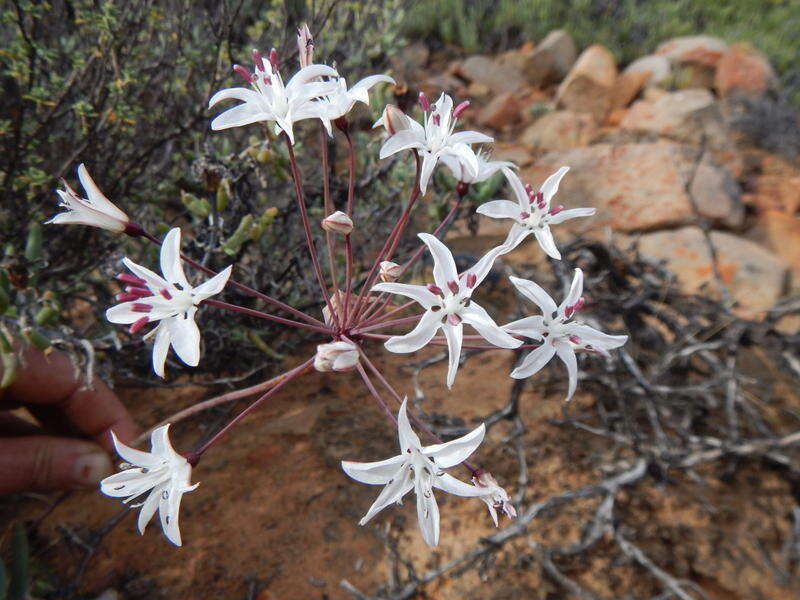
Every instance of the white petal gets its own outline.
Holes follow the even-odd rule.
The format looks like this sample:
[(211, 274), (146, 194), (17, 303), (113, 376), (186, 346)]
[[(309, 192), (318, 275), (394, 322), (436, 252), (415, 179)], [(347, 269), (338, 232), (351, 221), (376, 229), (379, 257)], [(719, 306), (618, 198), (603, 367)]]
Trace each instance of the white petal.
[(563, 210), (549, 218), (549, 224), (553, 225), (562, 223), (568, 220), (575, 218), (591, 216), (596, 213), (596, 208), (577, 208), (573, 209)]
[(235, 99), (247, 103), (258, 104), (260, 100), (260, 95), (253, 90), (240, 87), (235, 88), (228, 88), (220, 90), (213, 95), (209, 101), (208, 107), (210, 108), (221, 101), (229, 99)]
[(174, 285), (178, 283), (183, 290), (190, 290), (191, 287), (184, 273), (180, 253), (180, 247), (181, 233), (180, 228), (176, 227), (170, 230), (166, 235), (163, 241), (160, 254), (160, 264), (163, 276), (170, 283)]
[(582, 343), (586, 343), (591, 344), (595, 349), (602, 350), (617, 348), (627, 343), (628, 335), (610, 335), (599, 331), (589, 326), (580, 324), (571, 324), (569, 332), (579, 336)]
[(569, 167), (565, 166), (560, 168), (557, 172), (548, 177), (542, 185), (540, 189), (544, 199), (549, 207), (551, 200), (558, 190), (560, 182), (564, 175), (569, 171)]
[(155, 294), (162, 289), (165, 289), (169, 287), (168, 283), (163, 278), (152, 271), (131, 261), (126, 257), (122, 259), (123, 264), (135, 275), (141, 279), (145, 280), (147, 287)]
[(419, 438), (412, 428), (407, 413), (407, 399), (404, 399), (398, 412), (397, 424), (398, 428), (398, 438), (401, 451), (401, 455), (405, 455), (409, 450), (418, 450), (422, 447)]
[(393, 479), (386, 485), (369, 509), (364, 517), (359, 521), (359, 525), (364, 525), (373, 517), (384, 508), (391, 504), (401, 501), (404, 496), (414, 487), (414, 482), (410, 475), (410, 470), (406, 467)]
[(164, 369), (167, 355), (171, 341), (171, 336), (169, 328), (165, 322), (161, 322), (156, 329), (152, 358), (152, 363), (154, 371), (157, 375), (163, 378), (166, 374)]
[(366, 463), (349, 461), (342, 461), (341, 465), (346, 474), (353, 479), (362, 483), (374, 485), (385, 485), (400, 472), (400, 467), (407, 457), (399, 455), (386, 460)]
[(560, 260), (561, 256), (557, 248), (552, 234), (548, 226), (544, 226), (544, 227), (534, 230), (534, 234), (540, 246), (549, 257)]
[(532, 230), (515, 222), (512, 226), (508, 234), (506, 239), (501, 246), (502, 248), (502, 254), (504, 254), (512, 251), (533, 232)]
[(138, 320), (143, 316), (147, 316), (142, 313), (133, 311), (134, 302), (123, 302), (106, 310), (106, 318), (109, 322), (117, 324), (132, 324)]
[(141, 507), (137, 522), (137, 527), (141, 535), (144, 535), (145, 529), (147, 525), (151, 520), (159, 506), (159, 501), (163, 485), (160, 485), (152, 490)]
[(507, 179), (518, 201), (521, 211), (530, 212), (530, 201), (527, 193), (518, 175), (512, 170), (504, 167), (503, 172)]
[(92, 226), (116, 232), (122, 232), (125, 228), (125, 222), (109, 217), (98, 211), (82, 207), (80, 209), (76, 208), (71, 208), (66, 212), (60, 213), (45, 222), (45, 224), (74, 224)]
[(425, 286), (396, 283), (379, 283), (372, 287), (372, 291), (385, 292), (405, 296), (414, 300), (427, 309), (438, 302), (438, 297), (427, 289)]
[(246, 103), (231, 108), (221, 113), (211, 121), (211, 129), (215, 131), (222, 130), (247, 125), (258, 122), (272, 120), (275, 114), (266, 111), (261, 107), (254, 104)]
[(433, 459), (438, 467), (445, 469), (460, 464), (470, 456), (477, 448), (483, 440), (485, 435), (485, 425), (482, 423), (472, 431), (460, 437), (445, 443), (428, 446), (423, 449), (423, 454)]
[(479, 168), (477, 156), (472, 148), (466, 144), (462, 143), (457, 143), (450, 146), (443, 148), (442, 153), (446, 152), (455, 155), (462, 163), (471, 178), (477, 177)]
[[(179, 527), (179, 513), (183, 490), (174, 484), (162, 491), (162, 495), (159, 498), (159, 513), (162, 529), (168, 540), (177, 546), (181, 546), (182, 542)], [(167, 497), (164, 499), (163, 491), (167, 492)]]
[(516, 334), (535, 340), (542, 340), (542, 334), (545, 329), (542, 316), (529, 316), (515, 321), (503, 326), (503, 329), (509, 333)]
[(352, 92), (363, 89), (368, 90), (375, 85), (379, 83), (384, 83), (395, 84), (395, 80), (390, 76), (382, 74), (378, 74), (365, 77), (352, 86), (350, 90)]
[(157, 428), (152, 431), (150, 436), (151, 446), (151, 452), (158, 456), (174, 458), (177, 454), (174, 450), (170, 442), (168, 435), (170, 424), (166, 424)]
[(491, 343), (502, 348), (515, 348), (521, 345), (523, 341), (513, 337), (497, 325), (483, 307), (473, 302), (460, 313), (464, 323), (468, 324), (475, 328), (481, 336)]
[(560, 305), (558, 309), (559, 313), (563, 315), (566, 307), (574, 305), (580, 298), (583, 292), (583, 275), (581, 269), (576, 268), (569, 292)]
[(531, 351), (515, 369), (511, 372), (511, 377), (518, 379), (523, 379), (532, 376), (544, 367), (551, 359), (556, 351), (552, 344), (546, 343), (541, 346)]
[(424, 138), (421, 139), (417, 132), (409, 129), (400, 131), (396, 133), (386, 140), (380, 150), (379, 157), (381, 160), (398, 152), (414, 148), (421, 148), (424, 144)]
[(384, 345), (389, 351), (397, 353), (406, 353), (415, 352), (429, 343), (441, 326), (441, 317), (434, 311), (429, 310), (424, 313), (414, 329), (405, 335), (392, 337), (386, 341)]
[(426, 193), (427, 186), (432, 175), (434, 169), (438, 161), (439, 153), (422, 152), (422, 164), (420, 174), (419, 184), (420, 190), (423, 195)]
[(193, 289), (195, 297), (195, 304), (219, 293), (223, 290), (230, 276), (232, 268), (232, 265), (230, 265), (210, 279)]
[[(338, 78), (339, 76), (336, 70), (330, 66), (319, 64), (311, 64), (299, 70), (289, 81), (286, 86), (287, 91), (295, 88), (303, 84), (311, 81), (319, 77), (333, 77)], [(334, 81), (333, 83), (338, 86), (338, 83)]]
[(490, 143), (494, 141), (492, 137), (476, 131), (460, 131), (449, 136), (448, 141), (451, 144), (465, 144), (486, 143)]
[(520, 293), (537, 305), (548, 318), (552, 318), (553, 313), (557, 312), (557, 307), (554, 301), (539, 285), (532, 281), (526, 280), (511, 276), (510, 280)]
[(415, 487), (418, 519), (419, 526), (424, 540), (429, 546), (434, 546), (438, 545), (439, 537), (439, 524), (440, 520), (438, 507), (432, 489), (417, 483)]
[(505, 252), (505, 246), (501, 245), (490, 250), (485, 254), (468, 270), (461, 274), (460, 278), (462, 282), (466, 283), (466, 279), (472, 274), (476, 277), (473, 289), (482, 283), (491, 270), (497, 257)]
[(441, 241), (431, 234), (423, 233), (419, 233), (418, 236), (428, 247), (434, 261), (433, 274), (434, 280), (437, 286), (446, 291), (449, 282), (458, 282), (458, 274), (454, 260), (451, 252)]
[(568, 393), (565, 400), (568, 401), (572, 398), (577, 386), (577, 380), (578, 376), (577, 363), (575, 353), (571, 346), (567, 343), (561, 342), (554, 342), (555, 351), (561, 360), (563, 361), (567, 368), (569, 380), (568, 387)]
[(193, 318), (193, 314), (196, 309), (190, 309), (187, 317), (178, 316), (170, 319), (166, 322), (170, 330), (172, 346), (179, 358), (188, 366), (196, 366), (199, 364), (200, 352), (200, 334), (199, 329)]
[(443, 328), (448, 344), (449, 357), (447, 378), (446, 380), (448, 388), (451, 388), (459, 365), (463, 338), (463, 325), (459, 324), (455, 326), (445, 325)]
[(433, 478), (433, 486), (451, 494), (463, 497), (477, 497), (484, 496), (486, 492), (485, 489), (463, 482), (445, 472)]
[(138, 468), (131, 468), (107, 477), (101, 481), (101, 492), (106, 495), (112, 497), (127, 497), (129, 500), (135, 498), (152, 489), (163, 481), (163, 474), (144, 473)]
[(117, 453), (123, 460), (133, 465), (141, 467), (150, 468), (160, 464), (160, 459), (149, 453), (138, 450), (128, 446), (121, 442), (116, 436), (112, 429), (111, 434), (113, 443)]
[(492, 218), (500, 219), (501, 218), (516, 219), (520, 217), (520, 209), (518, 204), (507, 200), (495, 200), (481, 204), (476, 210), (477, 213)]
[(109, 216), (124, 222), (128, 221), (127, 215), (113, 204), (99, 189), (89, 174), (84, 164), (82, 162), (78, 168), (78, 177), (86, 193), (88, 198), (96, 209), (101, 211)]

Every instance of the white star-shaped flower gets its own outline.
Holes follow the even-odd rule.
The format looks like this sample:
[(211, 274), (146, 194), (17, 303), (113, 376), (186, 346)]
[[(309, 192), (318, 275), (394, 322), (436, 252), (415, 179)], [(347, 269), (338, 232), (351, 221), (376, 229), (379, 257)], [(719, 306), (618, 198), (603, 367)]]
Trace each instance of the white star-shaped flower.
[(555, 354), (563, 361), (567, 368), (569, 379), (567, 402), (573, 395), (577, 385), (577, 363), (575, 351), (580, 350), (605, 356), (609, 355), (608, 350), (622, 346), (629, 337), (625, 335), (608, 335), (573, 319), (585, 303), (582, 297), (583, 285), (583, 277), (581, 269), (576, 269), (569, 292), (561, 304), (557, 306), (554, 300), (538, 285), (532, 281), (511, 277), (511, 281), (521, 294), (541, 308), (542, 316), (530, 316), (513, 322), (503, 327), (505, 331), (542, 342), (541, 346), (531, 351), (511, 373), (511, 377), (520, 379), (529, 377), (543, 368)]
[(139, 532), (143, 535), (147, 525), (158, 509), (162, 529), (168, 540), (179, 547), (182, 543), (179, 527), (179, 510), (183, 494), (196, 489), (199, 484), (191, 484), (191, 466), (185, 457), (176, 452), (169, 441), (168, 424), (154, 430), (151, 435), (151, 452), (144, 452), (130, 447), (120, 442), (112, 432), (113, 443), (120, 457), (127, 462), (122, 471), (106, 478), (100, 483), (102, 493), (110, 497), (126, 498), (123, 502), (128, 503), (147, 493), (147, 497), (140, 503), (131, 505), (141, 508), (137, 521)]
[(546, 180), (537, 194), (530, 186), (524, 186), (516, 173), (509, 169), (502, 169), (517, 199), (517, 203), (507, 200), (495, 200), (480, 205), (475, 212), (492, 218), (509, 219), (514, 221), (504, 245), (508, 253), (515, 248), (532, 233), (546, 254), (555, 259), (560, 259), (561, 255), (556, 246), (550, 227), (574, 218), (590, 216), (596, 213), (596, 208), (579, 208), (564, 210), (563, 206), (551, 207), (551, 202), (558, 189), (561, 180), (568, 171), (570, 167), (562, 167)]
[(323, 115), (321, 119), (329, 135), (332, 135), (331, 121), (348, 114), (357, 101), (369, 105), (369, 99), (368, 90), (378, 83), (395, 83), (394, 79), (387, 75), (380, 74), (365, 77), (348, 89), (345, 77), (338, 77), (338, 90), (332, 94), (321, 98), (319, 102), (323, 110)]
[(393, 503), (401, 503), (404, 496), (411, 490), (415, 491), (419, 526), (426, 544), (436, 546), (439, 540), (439, 512), (432, 488), (437, 488), (448, 493), (464, 497), (478, 497), (485, 491), (463, 482), (448, 474), (443, 470), (459, 464), (468, 458), (479, 446), (485, 434), (484, 423), (466, 435), (449, 442), (423, 447), (417, 435), (411, 428), (406, 411), (405, 399), (400, 408), (397, 420), (398, 432), (401, 454), (382, 461), (365, 463), (342, 461), (342, 467), (347, 475), (362, 483), (385, 486), (359, 524), (363, 525), (383, 509)]
[(63, 180), (64, 190), (55, 190), (59, 197), (59, 206), (65, 208), (66, 212), (59, 213), (46, 222), (56, 224), (78, 224), (92, 226), (116, 232), (121, 232), (125, 231), (130, 221), (129, 217), (109, 200), (99, 189), (89, 174), (83, 162), (78, 168), (78, 177), (85, 192), (88, 197), (84, 198), (78, 194)]
[(130, 331), (134, 333), (150, 322), (158, 322), (158, 326), (148, 333), (145, 338), (155, 335), (152, 362), (155, 373), (164, 378), (164, 366), (170, 344), (182, 361), (189, 366), (198, 366), (200, 353), (200, 333), (194, 318), (197, 308), (202, 301), (221, 292), (226, 284), (231, 272), (230, 266), (197, 287), (191, 286), (184, 273), (180, 253), (180, 228), (172, 228), (164, 239), (160, 255), (160, 264), (163, 277), (125, 258), (122, 263), (136, 276), (120, 275), (120, 280), (128, 284), (124, 292), (117, 297), (124, 302), (106, 310), (106, 318), (113, 323), (131, 325)]
[(432, 107), (421, 93), (421, 103), (426, 114), (424, 126), (413, 119), (407, 119), (408, 129), (399, 130), (385, 142), (380, 151), (381, 160), (400, 151), (411, 149), (418, 149), (422, 159), (420, 178), (420, 190), (424, 194), (436, 164), (442, 156), (452, 156), (461, 162), (465, 170), (473, 176), (477, 176), (479, 166), (476, 154), (469, 144), (492, 142), (493, 138), (479, 132), (471, 131), (452, 133), (458, 117), (466, 106), (463, 102), (454, 111), (452, 97), (443, 93)]
[(211, 123), (212, 130), (219, 130), (246, 125), (261, 121), (273, 121), (275, 133), (285, 132), (294, 145), (293, 123), (305, 119), (326, 117), (325, 106), (316, 99), (338, 92), (341, 85), (335, 80), (325, 81), (315, 81), (322, 77), (338, 78), (337, 70), (325, 65), (313, 64), (300, 69), (285, 86), (277, 67), (276, 51), (272, 50), (269, 61), (265, 61), (257, 50), (252, 51), (256, 70), (251, 74), (237, 64), (233, 68), (251, 85), (252, 89), (239, 87), (223, 89), (214, 94), (209, 102), (209, 108), (224, 100), (233, 99), (244, 102), (216, 116)]
[(458, 181), (469, 184), (479, 183), (487, 180), (503, 168), (513, 169), (517, 167), (511, 161), (490, 161), (481, 149), (476, 154), (478, 167), (476, 172), (471, 172), (461, 160), (451, 155), (443, 155), (441, 158), (442, 162), (450, 169), (453, 175)]
[(484, 309), (471, 299), (472, 293), (488, 274), (496, 257), (504, 250), (502, 246), (490, 251), (468, 270), (459, 275), (452, 254), (446, 246), (433, 235), (420, 232), (419, 236), (428, 247), (434, 261), (433, 276), (435, 284), (426, 286), (396, 283), (378, 283), (372, 290), (406, 296), (419, 303), (426, 310), (415, 328), (407, 334), (393, 337), (386, 341), (385, 347), (392, 352), (405, 353), (416, 351), (428, 344), (441, 327), (447, 340), (449, 355), (449, 367), (447, 377), (447, 387), (452, 386), (458, 367), (463, 337), (463, 323), (470, 325), (483, 337), (492, 344), (504, 348), (516, 348), (522, 343), (501, 329)]

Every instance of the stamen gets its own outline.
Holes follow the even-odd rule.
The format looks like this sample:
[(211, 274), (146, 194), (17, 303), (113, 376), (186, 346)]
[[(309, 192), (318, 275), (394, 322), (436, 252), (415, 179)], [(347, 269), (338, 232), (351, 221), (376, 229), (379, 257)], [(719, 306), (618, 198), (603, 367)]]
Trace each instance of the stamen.
[(271, 85), (271, 77), (267, 75), (263, 75), (262, 79), (265, 84), (267, 85)]
[(424, 92), (420, 92), (418, 98), (419, 103), (423, 111), (426, 112), (430, 111), (431, 107), (430, 102)]
[(443, 295), (443, 293), (442, 289), (437, 286), (433, 284), (427, 284), (427, 289), (434, 294), (441, 296)]
[(261, 53), (256, 49), (252, 49), (252, 57), (257, 70), (262, 72), (265, 71), (265, 67)]
[(566, 307), (564, 312), (566, 318), (570, 318), (575, 310), (574, 305), (571, 305)]
[(233, 70), (247, 83), (253, 83), (253, 76), (243, 67), (237, 64), (233, 64)]
[(141, 296), (131, 293), (121, 293), (116, 295), (116, 299), (121, 302), (127, 302), (139, 299)]
[(549, 214), (551, 215), (555, 215), (559, 213), (565, 209), (562, 205), (559, 205), (555, 207), (550, 209)]
[(125, 291), (126, 293), (134, 295), (138, 298), (153, 296), (150, 290), (145, 288), (129, 286), (126, 286)]
[(149, 322), (149, 317), (143, 316), (135, 322), (129, 327), (129, 333), (133, 334), (137, 333), (141, 328)]
[(146, 281), (142, 279), (126, 273), (121, 273), (116, 276), (116, 280), (133, 285), (137, 287), (146, 287)]
[(470, 100), (465, 100), (458, 104), (454, 110), (452, 114), (454, 118), (459, 118), (465, 111), (470, 105)]
[(586, 298), (582, 297), (575, 303), (574, 308), (574, 310), (577, 311), (583, 308), (585, 304), (585, 299)]
[(447, 316), (447, 320), (449, 324), (454, 326), (459, 325), (462, 321), (462, 320), (458, 315), (454, 314), (451, 314)]
[(568, 340), (574, 344), (578, 345), (582, 342), (581, 341), (580, 337), (574, 334), (573, 334), (569, 336)]
[(161, 289), (159, 292), (161, 296), (168, 300), (172, 300), (172, 296), (170, 293), (167, 289)]
[(275, 48), (271, 48), (269, 55), (269, 61), (275, 71), (277, 71), (279, 67), (279, 58), (277, 50)]
[(441, 119), (439, 114), (437, 113), (432, 116), (433, 123), (437, 126), (439, 126), (441, 123)]
[(448, 281), (447, 284), (448, 287), (453, 294), (457, 294), (459, 291), (459, 287), (457, 282), (453, 281)]
[(525, 186), (525, 190), (530, 197), (531, 195), (531, 197), (535, 195), (535, 193), (531, 184), (526, 184)]
[(143, 303), (134, 303), (131, 308), (132, 312), (148, 313), (152, 310), (153, 306), (149, 304)]
[(520, 217), (523, 219), (527, 219), (531, 216), (530, 213), (524, 211), (520, 213)]
[(472, 288), (474, 287), (477, 281), (477, 275), (473, 273), (468, 273), (466, 281), (467, 287)]

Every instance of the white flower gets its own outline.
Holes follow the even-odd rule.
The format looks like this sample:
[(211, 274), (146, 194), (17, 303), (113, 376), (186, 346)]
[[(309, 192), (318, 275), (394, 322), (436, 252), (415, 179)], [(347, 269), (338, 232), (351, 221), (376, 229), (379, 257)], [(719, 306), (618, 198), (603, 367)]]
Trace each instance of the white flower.
[(314, 365), (315, 369), (322, 372), (337, 371), (346, 371), (355, 368), (359, 361), (359, 354), (357, 346), (349, 340), (344, 339), (339, 341), (318, 345), (314, 360)]
[(182, 545), (179, 527), (179, 512), (182, 495), (197, 488), (198, 484), (191, 485), (191, 466), (185, 457), (176, 452), (169, 441), (168, 424), (154, 430), (151, 435), (151, 452), (144, 452), (127, 446), (119, 441), (112, 431), (113, 442), (120, 457), (127, 462), (122, 471), (106, 478), (101, 483), (101, 492), (110, 497), (126, 498), (123, 502), (128, 503), (148, 492), (147, 498), (141, 503), (131, 505), (141, 508), (138, 518), (138, 530), (143, 535), (147, 525), (158, 509), (162, 529), (168, 540), (178, 546)]
[(93, 226), (116, 232), (124, 232), (130, 220), (125, 213), (114, 205), (99, 189), (89, 174), (83, 162), (78, 168), (78, 177), (88, 198), (82, 198), (64, 181), (65, 190), (55, 190), (60, 199), (59, 206), (68, 210), (55, 216), (45, 223), (64, 224), (79, 224)]
[(558, 307), (552, 298), (538, 285), (532, 281), (511, 277), (512, 282), (519, 292), (538, 306), (542, 312), (542, 316), (530, 316), (513, 322), (503, 327), (505, 331), (535, 340), (542, 341), (542, 345), (528, 354), (510, 375), (514, 378), (521, 379), (533, 375), (546, 365), (554, 355), (558, 356), (567, 367), (569, 379), (567, 402), (573, 395), (577, 385), (577, 364), (575, 350), (581, 350), (605, 356), (609, 356), (608, 350), (622, 346), (629, 337), (625, 335), (608, 335), (573, 319), (576, 314), (584, 305), (584, 300), (581, 296), (583, 288), (583, 277), (581, 269), (576, 269), (569, 293)]
[(462, 161), (451, 155), (444, 155), (440, 158), (444, 164), (446, 164), (458, 181), (469, 184), (482, 182), (487, 180), (503, 168), (507, 168), (512, 169), (516, 167), (511, 161), (492, 161), (488, 159), (481, 149), (476, 154), (478, 167), (476, 172), (471, 172)]
[(368, 76), (357, 82), (348, 90), (345, 77), (338, 77), (338, 89), (333, 93), (320, 99), (319, 102), (323, 110), (323, 115), (321, 119), (328, 133), (332, 135), (331, 121), (339, 118), (350, 112), (357, 101), (369, 105), (368, 90), (378, 83), (388, 83), (395, 84), (394, 79), (385, 74)]
[(428, 247), (434, 260), (433, 276), (435, 283), (425, 286), (396, 283), (380, 283), (371, 288), (375, 291), (389, 292), (409, 297), (426, 309), (416, 327), (407, 335), (391, 337), (384, 346), (392, 352), (401, 353), (413, 352), (428, 344), (441, 327), (447, 340), (449, 355), (449, 367), (447, 377), (447, 386), (452, 387), (459, 362), (463, 337), (463, 323), (470, 325), (482, 336), (491, 343), (503, 348), (515, 348), (522, 343), (501, 329), (484, 309), (470, 298), (472, 293), (488, 274), (497, 256), (503, 250), (502, 246), (489, 251), (472, 267), (459, 276), (452, 254), (442, 242), (430, 234), (420, 232), (419, 236)]
[(209, 102), (209, 108), (224, 100), (235, 99), (244, 102), (216, 116), (210, 125), (214, 131), (246, 125), (261, 121), (274, 121), (274, 133), (285, 132), (294, 145), (293, 123), (304, 119), (325, 117), (325, 107), (315, 99), (337, 92), (340, 84), (335, 81), (313, 81), (321, 77), (338, 77), (337, 72), (331, 67), (325, 65), (313, 64), (300, 69), (285, 86), (278, 70), (276, 53), (273, 48), (269, 61), (264, 61), (257, 50), (253, 51), (255, 70), (252, 74), (236, 64), (234, 68), (253, 88), (229, 88), (221, 90), (214, 94)]
[(530, 186), (524, 186), (517, 175), (508, 168), (503, 170), (517, 198), (517, 203), (506, 200), (495, 200), (480, 205), (476, 212), (492, 218), (503, 218), (512, 219), (514, 223), (504, 244), (506, 252), (510, 252), (532, 233), (546, 254), (555, 259), (561, 258), (550, 230), (550, 225), (556, 225), (573, 218), (590, 216), (596, 213), (596, 208), (580, 208), (564, 210), (563, 206), (551, 207), (551, 202), (558, 189), (561, 180), (570, 167), (562, 167), (546, 180), (537, 194)]
[(341, 211), (336, 211), (321, 221), (321, 227), (327, 231), (346, 235), (351, 233), (354, 225), (352, 219), (345, 213)]
[(463, 164), (466, 171), (477, 177), (478, 159), (469, 144), (492, 142), (493, 138), (478, 132), (472, 131), (453, 132), (457, 118), (466, 106), (463, 102), (454, 111), (452, 98), (443, 93), (432, 107), (423, 94), (420, 94), (421, 103), (426, 114), (424, 126), (412, 119), (407, 119), (408, 129), (397, 131), (383, 145), (380, 151), (381, 160), (400, 151), (417, 148), (422, 158), (420, 178), (420, 190), (424, 194), (434, 168), (441, 157), (447, 155), (453, 156)]
[(160, 262), (163, 278), (150, 270), (124, 258), (122, 263), (136, 276), (122, 275), (118, 278), (129, 284), (124, 293), (117, 297), (124, 302), (106, 310), (106, 317), (110, 322), (120, 324), (132, 324), (130, 329), (133, 334), (149, 322), (159, 321), (157, 327), (148, 333), (145, 338), (155, 335), (152, 362), (155, 373), (164, 378), (164, 365), (170, 344), (181, 360), (190, 367), (199, 364), (200, 346), (200, 333), (194, 319), (197, 308), (202, 301), (221, 292), (230, 276), (231, 266), (195, 288), (190, 285), (184, 273), (180, 253), (180, 228), (172, 228), (165, 237), (160, 254)]
[(486, 471), (482, 471), (478, 476), (473, 475), (472, 480), (473, 484), (482, 491), (480, 499), (486, 503), (491, 516), (496, 527), (499, 526), (497, 512), (498, 508), (502, 510), (509, 518), (516, 518), (517, 514), (508, 494), (497, 482), (491, 474)]
[(419, 439), (409, 424), (405, 399), (400, 408), (397, 420), (400, 454), (387, 460), (365, 463), (342, 461), (342, 466), (346, 474), (357, 481), (368, 484), (385, 486), (359, 524), (363, 525), (384, 508), (393, 503), (401, 503), (404, 496), (413, 489), (416, 495), (418, 522), (425, 542), (431, 546), (437, 546), (439, 537), (439, 511), (433, 492), (433, 487), (463, 497), (474, 497), (482, 495), (482, 490), (463, 482), (444, 472), (448, 468), (460, 464), (470, 456), (481, 443), (485, 434), (485, 428), (483, 424), (464, 436), (445, 443), (422, 447)]

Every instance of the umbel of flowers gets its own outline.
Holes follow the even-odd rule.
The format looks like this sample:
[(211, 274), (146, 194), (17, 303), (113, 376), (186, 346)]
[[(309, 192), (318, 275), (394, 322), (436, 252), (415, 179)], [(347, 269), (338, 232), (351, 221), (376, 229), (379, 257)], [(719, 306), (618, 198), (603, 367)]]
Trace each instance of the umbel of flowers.
[[(150, 452), (134, 449), (115, 437), (113, 441), (124, 462), (120, 472), (102, 481), (101, 491), (140, 509), (138, 526), (141, 533), (157, 511), (166, 539), (180, 546), (179, 509), (183, 495), (197, 488), (191, 478), (202, 457), (250, 413), (294, 380), (313, 370), (359, 376), (382, 413), (396, 424), (400, 449), (396, 456), (372, 462), (342, 461), (343, 471), (354, 480), (383, 488), (360, 521), (362, 525), (413, 490), (421, 535), (429, 546), (438, 544), (440, 516), (435, 494), (445, 493), (484, 501), (496, 525), (498, 509), (510, 517), (517, 515), (510, 497), (489, 472), (469, 462), (485, 436), (484, 424), (458, 439), (443, 441), (416, 416), (400, 393), (372, 362), (376, 343), (395, 353), (411, 353), (429, 345), (446, 347), (450, 356), (445, 385), (453, 386), (463, 348), (519, 349), (522, 358), (509, 376), (522, 379), (534, 375), (556, 355), (566, 366), (569, 381), (566, 400), (572, 398), (578, 382), (577, 352), (603, 355), (626, 342), (625, 335), (607, 335), (583, 323), (583, 276), (578, 268), (570, 291), (559, 305), (535, 282), (511, 277), (511, 284), (542, 312), (502, 326), (472, 297), (498, 259), (533, 236), (549, 258), (561, 259), (550, 229), (569, 219), (593, 215), (594, 208), (565, 209), (552, 203), (568, 167), (562, 167), (537, 190), (521, 181), (510, 162), (488, 160), (488, 151), (474, 147), (494, 141), (476, 131), (456, 131), (457, 121), (470, 105), (466, 100), (457, 105), (444, 93), (433, 103), (421, 92), (422, 123), (389, 104), (378, 121), (388, 135), (380, 150), (381, 159), (406, 151), (417, 167), (410, 195), (365, 277), (355, 277), (352, 238), (359, 233), (359, 223), (354, 220), (355, 186), (351, 184), (344, 205), (336, 207), (327, 198), (320, 227), (312, 226), (294, 148), (296, 123), (304, 121), (334, 135), (334, 121), (349, 145), (350, 183), (355, 180), (355, 148), (345, 119), (356, 102), (368, 103), (368, 91), (377, 84), (393, 84), (387, 75), (368, 76), (350, 87), (333, 67), (313, 62), (313, 39), (305, 25), (298, 34), (299, 69), (284, 83), (285, 68), (274, 48), (265, 56), (253, 49), (253, 68), (232, 66), (245, 85), (221, 90), (210, 98), (209, 108), (233, 99), (239, 103), (214, 116), (210, 128), (220, 130), (266, 122), (287, 147), (295, 191), (296, 217), (302, 225), (318, 289), (318, 307), (307, 313), (237, 281), (235, 264), (217, 274), (181, 253), (181, 231), (174, 227), (161, 241), (106, 198), (81, 164), (77, 170), (86, 197), (66, 185), (57, 192), (64, 211), (48, 222), (94, 226), (160, 245), (160, 275), (124, 257), (117, 304), (105, 311), (109, 322), (127, 325), (130, 335), (152, 340), (152, 370), (163, 378), (170, 348), (189, 367), (201, 361), (201, 335), (198, 323), (207, 308), (237, 312), (313, 332), (320, 337), (315, 353), (282, 374), (242, 392), (260, 395), (205, 441), (181, 454), (170, 445), (168, 424), (152, 430)], [(511, 221), (507, 238), (461, 272), (440, 235), (459, 210), (469, 185), (486, 180), (502, 170), (515, 200), (494, 200), (478, 207), (478, 214)], [(396, 250), (407, 229), (412, 211), (428, 190), (433, 171), (442, 164), (458, 179), (456, 206), (431, 233), (419, 232), (420, 248), (409, 257), (398, 256)], [(253, 310), (217, 299), (229, 286), (267, 302), (269, 310)], [(433, 261), (432, 276), (424, 286), (402, 281), (426, 249)], [(328, 247), (343, 253), (344, 273), (336, 273), (334, 259), (326, 273), (317, 253), (314, 236), (324, 236)], [(468, 481), (450, 473), (460, 468), (469, 473)], [(401, 336), (384, 333), (396, 328), (408, 328)], [(424, 446), (411, 423), (430, 441)], [(186, 275), (187, 264), (200, 274)]]

